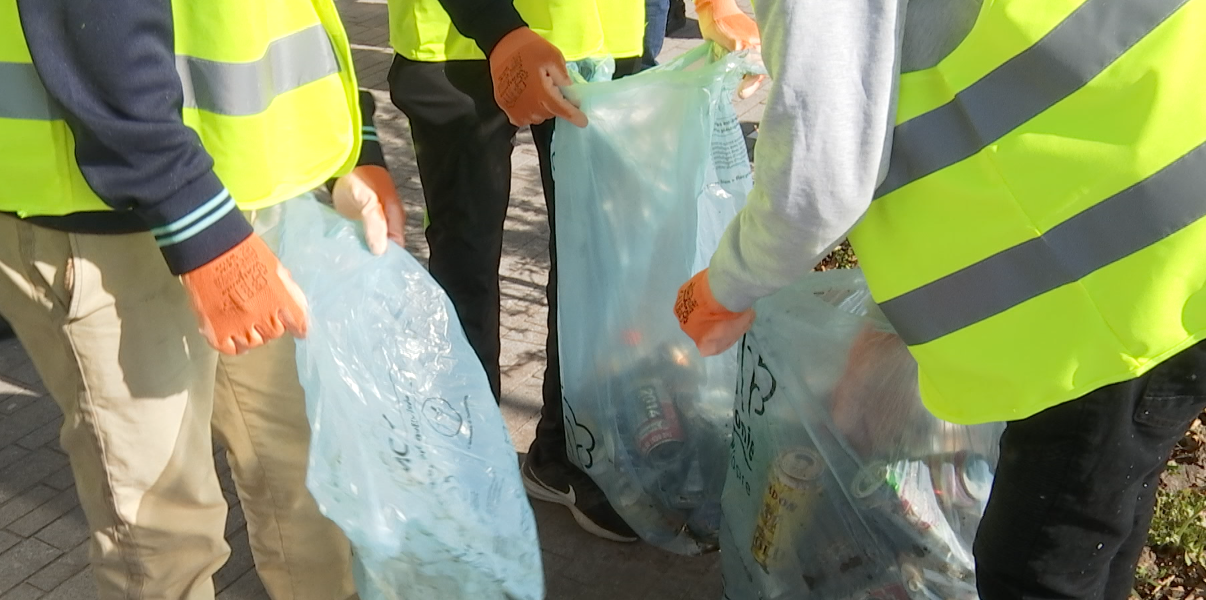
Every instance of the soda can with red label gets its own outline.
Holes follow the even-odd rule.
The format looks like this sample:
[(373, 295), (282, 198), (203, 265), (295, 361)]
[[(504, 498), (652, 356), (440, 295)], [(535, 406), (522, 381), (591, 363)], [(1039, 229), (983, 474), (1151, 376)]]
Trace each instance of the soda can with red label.
[(655, 464), (666, 464), (671, 463), (681, 456), (685, 448), (686, 436), (672, 397), (665, 385), (658, 378), (647, 376), (636, 380), (632, 388), (635, 445), (639, 456)]

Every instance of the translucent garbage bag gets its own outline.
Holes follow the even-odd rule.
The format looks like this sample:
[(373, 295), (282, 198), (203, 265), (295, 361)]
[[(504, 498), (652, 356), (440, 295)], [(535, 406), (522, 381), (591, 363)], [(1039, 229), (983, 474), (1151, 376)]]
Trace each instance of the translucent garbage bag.
[(723, 497), (722, 567), (726, 600), (862, 600), (974, 600), (976, 596), (972, 542), (990, 490), (1002, 425), (959, 426), (936, 419), (924, 408), (918, 394), (916, 363), (875, 305), (858, 269), (815, 273), (757, 304), (758, 318), (741, 345), (730, 471)]
[(421, 598), (538, 600), (543, 597), (543, 579), (534, 519), (519, 476), (514, 450), (480, 362), (468, 343), (446, 294), (412, 256), (393, 244), (381, 258), (369, 254), (358, 228), (316, 201), (295, 200), (284, 204), (281, 224), (274, 232), (279, 239), (280, 258), (308, 297), (311, 320), (307, 339), (298, 343), (297, 361), (312, 432), (307, 484), (325, 514), (346, 533), (354, 548), (358, 592), (364, 600), (395, 600)]
[(744, 202), (751, 186), (750, 162), (740, 127), (730, 101), (735, 87), (752, 68), (737, 55), (718, 56), (713, 46), (703, 45), (674, 62), (625, 79), (571, 86), (567, 93), (591, 120), (585, 129), (559, 123), (553, 139), (558, 265), (560, 356), (569, 456), (598, 483), (622, 517), (648, 542), (685, 555), (716, 549), (737, 353), (702, 359), (671, 314), (678, 287), (707, 264), (726, 226)]
[(589, 57), (576, 61), (567, 62), (567, 70), (573, 82), (578, 83), (609, 81), (613, 78), (615, 70), (615, 60), (609, 56)]

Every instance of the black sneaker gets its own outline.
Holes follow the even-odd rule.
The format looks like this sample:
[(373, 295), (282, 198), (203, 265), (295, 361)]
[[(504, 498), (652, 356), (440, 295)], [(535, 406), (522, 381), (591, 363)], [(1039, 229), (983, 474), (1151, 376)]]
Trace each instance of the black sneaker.
[(574, 466), (561, 461), (533, 461), (530, 453), (521, 467), (521, 474), (526, 491), (531, 498), (563, 505), (570, 510), (576, 522), (589, 533), (608, 540), (619, 542), (634, 542), (639, 539), (637, 535), (613, 509), (602, 491), (590, 477)]

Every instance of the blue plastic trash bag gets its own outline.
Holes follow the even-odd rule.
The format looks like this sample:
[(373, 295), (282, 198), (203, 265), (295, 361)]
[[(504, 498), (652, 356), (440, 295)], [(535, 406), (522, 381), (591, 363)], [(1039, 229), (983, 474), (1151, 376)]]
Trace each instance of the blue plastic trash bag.
[(317, 202), (300, 199), (285, 203), (279, 228), (280, 258), (307, 296), (311, 318), (307, 340), (298, 342), (298, 365), (312, 431), (308, 483), (324, 514), (342, 528), (354, 547), (358, 591), (362, 599), (538, 600), (543, 597), (543, 579), (534, 519), (518, 473), (516, 455), (480, 362), (466, 340), (447, 295), (411, 255), (392, 244), (384, 256), (374, 257), (366, 250), (358, 227)]
[(936, 419), (924, 408), (918, 394), (916, 363), (872, 301), (860, 270), (840, 270), (813, 274), (755, 305), (759, 316), (742, 343), (730, 469), (723, 500), (725, 520), (720, 544), (726, 600), (845, 600), (851, 598), (886, 600), (972, 600), (976, 598), (972, 544), (991, 486), (1002, 425), (959, 426)]
[(736, 352), (703, 360), (671, 313), (678, 287), (706, 265), (726, 226), (744, 203), (751, 186), (749, 157), (731, 99), (738, 82), (754, 68), (737, 55), (716, 56), (709, 43), (668, 64), (621, 80), (573, 85), (567, 94), (591, 120), (584, 130), (559, 122), (553, 140), (557, 236), (560, 356), (569, 457), (598, 483), (621, 516), (645, 541), (684, 555), (716, 549), (736, 364)]

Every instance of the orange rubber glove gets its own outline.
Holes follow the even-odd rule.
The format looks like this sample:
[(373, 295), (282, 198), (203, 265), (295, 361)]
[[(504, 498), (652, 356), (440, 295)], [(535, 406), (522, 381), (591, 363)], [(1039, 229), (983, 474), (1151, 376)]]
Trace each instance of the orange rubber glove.
[(752, 50), (761, 48), (760, 35), (755, 21), (738, 8), (733, 0), (694, 0), (703, 37), (718, 44), (730, 51)]
[(385, 168), (373, 165), (357, 166), (351, 173), (337, 179), (332, 193), (334, 208), (345, 218), (362, 221), (367, 245), (374, 255), (383, 255), (390, 240), (404, 248), (405, 210), (397, 194), (393, 180)]
[(675, 304), (674, 311), (682, 329), (695, 343), (703, 356), (710, 356), (720, 354), (739, 341), (750, 328), (755, 318), (755, 313), (752, 308), (739, 313), (728, 310), (713, 296), (708, 279), (708, 269), (703, 269), (681, 287)]
[[(731, 52), (746, 50), (751, 52), (750, 61), (761, 64), (760, 50), (761, 46), (760, 34), (755, 21), (738, 8), (733, 0), (695, 0), (695, 4), (701, 31), (705, 39), (715, 42)], [(738, 94), (741, 99), (748, 98), (765, 82), (766, 75), (750, 75), (745, 77)]]
[(561, 117), (579, 127), (587, 126), (587, 117), (564, 97), (558, 88), (571, 84), (564, 57), (557, 48), (527, 27), (521, 27), (507, 34), (493, 49), (488, 60), (493, 81), (495, 98), (512, 123), (517, 126), (538, 124), (555, 117)]
[(212, 347), (225, 354), (240, 354), (282, 336), (286, 331), (299, 338), (305, 338), (308, 322), (305, 297), (282, 264), (262, 240), (255, 234), (204, 266), (183, 275), (183, 283), (201, 326), (201, 332)]

